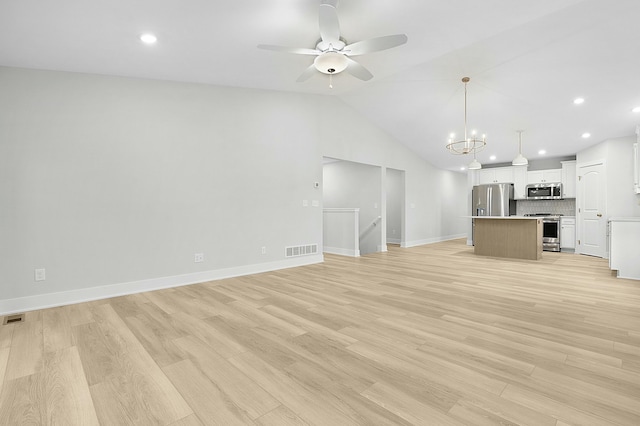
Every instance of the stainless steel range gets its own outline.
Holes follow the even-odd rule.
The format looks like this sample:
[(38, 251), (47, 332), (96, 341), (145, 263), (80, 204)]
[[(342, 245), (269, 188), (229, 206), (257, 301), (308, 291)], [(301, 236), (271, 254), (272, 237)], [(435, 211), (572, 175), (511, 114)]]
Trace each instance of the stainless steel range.
[(535, 213), (533, 214), (525, 214), (525, 216), (542, 217), (543, 223), (543, 250), (545, 251), (560, 252), (560, 218), (561, 214), (541, 213)]

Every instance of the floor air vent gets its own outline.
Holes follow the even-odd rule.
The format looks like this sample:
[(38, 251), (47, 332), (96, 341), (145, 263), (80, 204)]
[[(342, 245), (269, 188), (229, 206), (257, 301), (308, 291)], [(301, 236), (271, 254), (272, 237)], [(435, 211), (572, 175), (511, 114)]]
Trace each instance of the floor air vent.
[(6, 316), (3, 322), (3, 326), (4, 325), (15, 323), (22, 322), (24, 321), (24, 313), (20, 313), (22, 314), (18, 314), (10, 315)]
[(318, 244), (312, 244), (310, 245), (306, 245), (287, 247), (285, 249), (285, 257), (293, 257), (317, 254), (318, 250)]

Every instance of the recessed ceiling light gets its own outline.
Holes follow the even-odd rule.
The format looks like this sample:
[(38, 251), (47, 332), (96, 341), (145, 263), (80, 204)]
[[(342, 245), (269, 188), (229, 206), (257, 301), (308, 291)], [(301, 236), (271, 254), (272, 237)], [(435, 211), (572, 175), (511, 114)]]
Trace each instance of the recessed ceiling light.
[(146, 44), (153, 44), (157, 41), (157, 37), (154, 35), (149, 33), (145, 33), (140, 36), (140, 40)]
[(540, 155), (544, 155), (546, 154), (546, 150), (539, 150), (538, 153)]
[(588, 138), (592, 135), (590, 133), (586, 132), (581, 135), (583, 139), (584, 138)]
[(635, 113), (640, 113), (640, 106), (636, 107), (634, 107), (631, 111)]
[(496, 160), (497, 157), (494, 155), (492, 155), (488, 158), (490, 158), (490, 160)]
[(584, 103), (585, 99), (580, 97), (575, 99), (574, 99), (573, 103), (577, 105)]
[(465, 166), (463, 166), (459, 168), (461, 169), (459, 170), (464, 171), (466, 169)]

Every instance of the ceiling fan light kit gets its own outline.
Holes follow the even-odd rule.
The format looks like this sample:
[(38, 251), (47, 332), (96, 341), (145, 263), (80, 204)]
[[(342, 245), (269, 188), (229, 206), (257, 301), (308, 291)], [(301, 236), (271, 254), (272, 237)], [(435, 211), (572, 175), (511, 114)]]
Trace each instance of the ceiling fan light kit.
[(339, 73), (343, 71), (347, 68), (348, 64), (347, 59), (345, 55), (337, 52), (332, 51), (328, 51), (316, 57), (314, 61), (314, 65), (317, 70), (325, 74), (334, 74)]
[(446, 147), (452, 154), (463, 155), (473, 153), (474, 155), (474, 162), (471, 163), (469, 169), (473, 164), (478, 169), (480, 169), (476, 166), (481, 164), (475, 160), (475, 153), (480, 151), (486, 147), (486, 135), (483, 134), (481, 138), (477, 137), (475, 131), (471, 132), (471, 137), (468, 136), (467, 131), (467, 85), (470, 80), (470, 77), (463, 77), (462, 81), (464, 84), (464, 139), (459, 140), (455, 140), (453, 134), (449, 139)]
[(353, 76), (364, 81), (370, 80), (374, 76), (365, 67), (349, 57), (385, 50), (405, 44), (408, 40), (406, 34), (401, 34), (379, 37), (348, 44), (341, 38), (339, 22), (336, 8), (337, 0), (322, 0), (319, 11), (319, 19), (320, 41), (316, 44), (315, 49), (305, 48), (294, 48), (282, 46), (266, 45), (258, 45), (258, 48), (289, 53), (316, 56), (312, 65), (307, 68), (296, 81), (302, 82), (307, 80), (318, 72), (329, 75), (331, 88), (331, 79), (333, 75), (346, 71)]

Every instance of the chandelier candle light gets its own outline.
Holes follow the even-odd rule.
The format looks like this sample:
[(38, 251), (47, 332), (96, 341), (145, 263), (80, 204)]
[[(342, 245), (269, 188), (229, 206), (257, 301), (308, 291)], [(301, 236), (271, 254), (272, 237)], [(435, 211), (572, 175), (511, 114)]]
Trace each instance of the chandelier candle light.
[(446, 147), (452, 154), (460, 155), (474, 153), (474, 159), (468, 168), (471, 169), (481, 169), (481, 164), (475, 159), (475, 154), (485, 148), (486, 144), (486, 137), (483, 133), (482, 138), (477, 137), (474, 129), (469, 137), (467, 133), (467, 84), (470, 80), (470, 77), (465, 77), (461, 79), (464, 84), (464, 139), (455, 141), (455, 135), (451, 134)]

